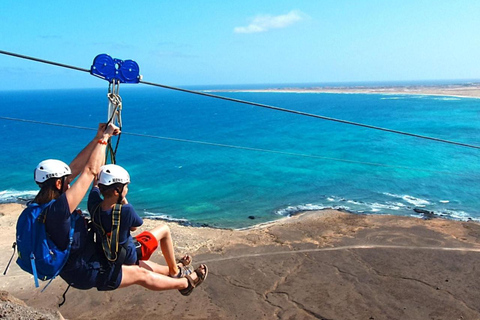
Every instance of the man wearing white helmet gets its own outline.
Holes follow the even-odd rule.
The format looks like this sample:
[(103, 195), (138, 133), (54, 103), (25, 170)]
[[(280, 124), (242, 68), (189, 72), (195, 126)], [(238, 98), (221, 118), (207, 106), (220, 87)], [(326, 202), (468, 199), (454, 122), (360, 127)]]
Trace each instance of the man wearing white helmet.
[(101, 239), (103, 233), (112, 233), (112, 220), (113, 210), (116, 204), (122, 204), (120, 216), (119, 239), (119, 246), (125, 247), (126, 255), (120, 263), (127, 265), (139, 265), (149, 269), (147, 261), (157, 248), (159, 243), (166, 262), (169, 268), (157, 265), (157, 269), (163, 269), (161, 273), (173, 277), (181, 277), (192, 273), (193, 269), (191, 265), (191, 257), (186, 255), (175, 264), (174, 248), (169, 227), (166, 225), (159, 226), (150, 231), (144, 231), (135, 237), (131, 236), (130, 231), (134, 231), (143, 224), (142, 218), (137, 214), (132, 205), (128, 203), (126, 196), (128, 192), (128, 186), (130, 182), (130, 174), (122, 167), (115, 164), (108, 164), (101, 167), (99, 175), (89, 195), (88, 202), (88, 209), (98, 233)]

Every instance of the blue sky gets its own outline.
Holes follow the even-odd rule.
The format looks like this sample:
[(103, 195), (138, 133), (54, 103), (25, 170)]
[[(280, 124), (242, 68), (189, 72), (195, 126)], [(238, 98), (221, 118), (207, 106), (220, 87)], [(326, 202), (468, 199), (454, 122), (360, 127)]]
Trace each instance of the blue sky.
[[(106, 53), (116, 58), (137, 60), (145, 81), (177, 86), (229, 84), (304, 83), (465, 79), (480, 79), (480, 0), (316, 0), (171, 1), (48, 1), (2, 0), (0, 7), (0, 49), (89, 69), (96, 54)], [(0, 90), (25, 89), (97, 87), (106, 85), (102, 81), (87, 74), (6, 56), (0, 55)]]

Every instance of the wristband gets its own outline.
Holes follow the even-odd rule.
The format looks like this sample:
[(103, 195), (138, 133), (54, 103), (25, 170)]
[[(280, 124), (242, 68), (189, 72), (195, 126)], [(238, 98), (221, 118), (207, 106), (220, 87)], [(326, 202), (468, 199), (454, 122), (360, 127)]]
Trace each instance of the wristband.
[(99, 138), (98, 143), (102, 145), (107, 145), (108, 144), (107, 141), (102, 140), (104, 139), (100, 139)]

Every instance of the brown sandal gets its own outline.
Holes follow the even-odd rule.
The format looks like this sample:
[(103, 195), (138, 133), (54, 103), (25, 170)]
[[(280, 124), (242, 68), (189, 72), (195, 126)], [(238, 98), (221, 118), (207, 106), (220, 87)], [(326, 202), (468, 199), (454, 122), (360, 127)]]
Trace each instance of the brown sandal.
[[(194, 288), (200, 285), (207, 277), (208, 273), (208, 269), (206, 265), (202, 264), (194, 271), (197, 276), (196, 280), (192, 279), (190, 275), (186, 275), (185, 277), (188, 281), (188, 287), (184, 289), (179, 290), (179, 291), (182, 295), (186, 296), (190, 295)], [(204, 269), (204, 273), (202, 273), (202, 268)]]
[(190, 265), (192, 261), (192, 257), (190, 255), (186, 254), (186, 255), (177, 261), (177, 264), (181, 264), (180, 263), (184, 266), (188, 266)]
[(179, 270), (178, 274), (171, 277), (177, 278), (181, 278), (186, 277), (186, 276), (191, 274), (194, 270), (192, 264), (191, 266), (192, 258), (190, 255), (185, 255), (185, 256), (178, 260), (177, 262), (177, 266)]

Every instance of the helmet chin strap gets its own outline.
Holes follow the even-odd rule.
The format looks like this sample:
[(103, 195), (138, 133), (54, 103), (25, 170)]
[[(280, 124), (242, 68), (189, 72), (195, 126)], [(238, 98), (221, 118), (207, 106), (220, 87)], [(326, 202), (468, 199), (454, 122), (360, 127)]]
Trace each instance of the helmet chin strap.
[(60, 178), (61, 180), (60, 194), (61, 196), (64, 192), (65, 183), (66, 179), (66, 176), (64, 176)]
[(116, 190), (119, 194), (117, 201), (118, 204), (121, 204), (123, 200), (123, 196), (122, 193), (123, 195), (124, 186), (121, 187), (123, 188), (117, 188)]

